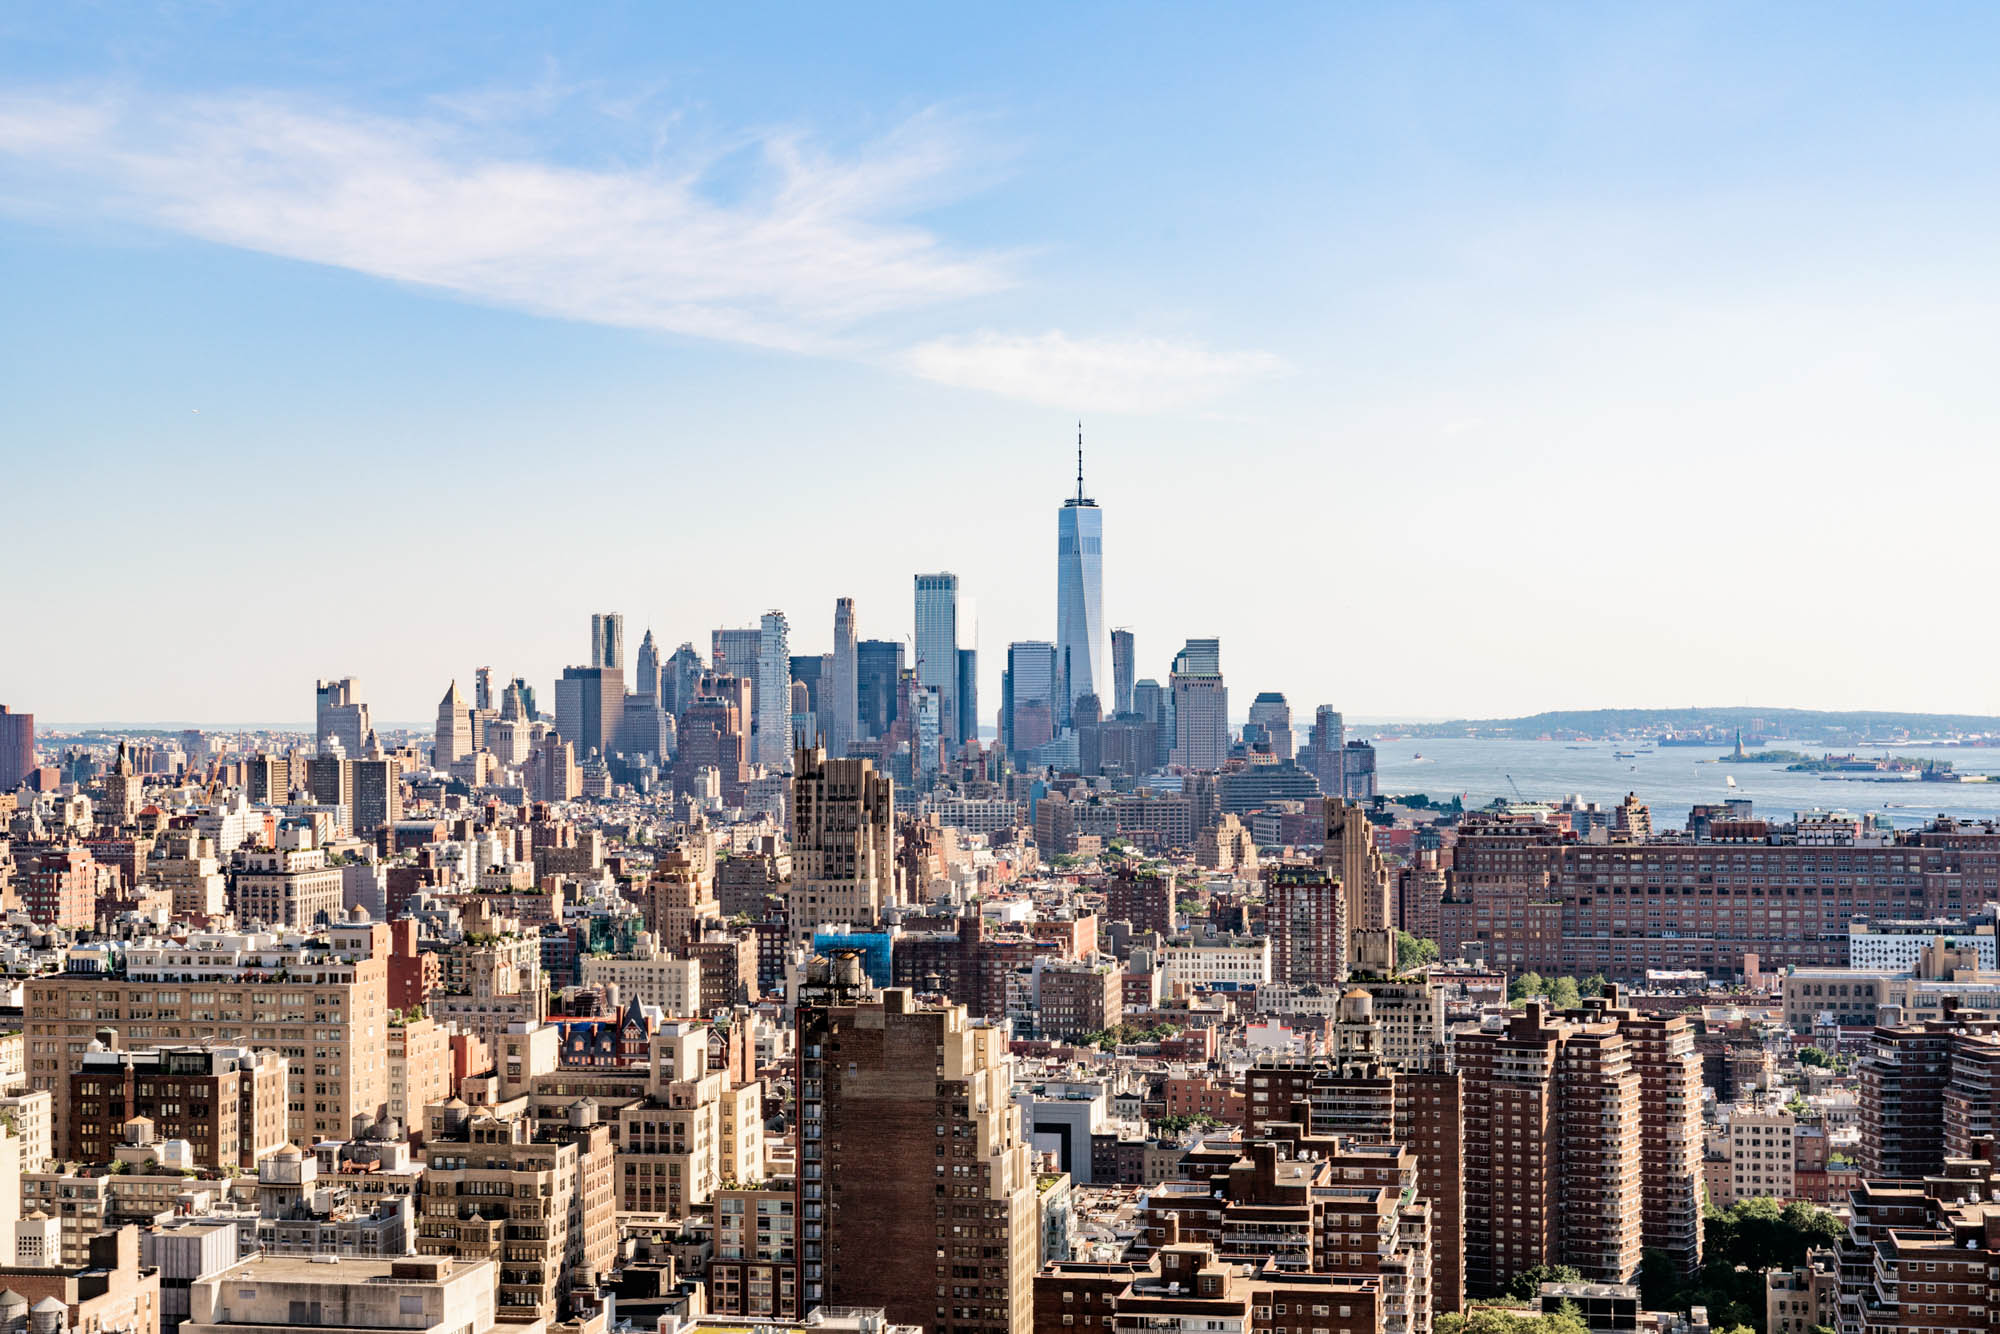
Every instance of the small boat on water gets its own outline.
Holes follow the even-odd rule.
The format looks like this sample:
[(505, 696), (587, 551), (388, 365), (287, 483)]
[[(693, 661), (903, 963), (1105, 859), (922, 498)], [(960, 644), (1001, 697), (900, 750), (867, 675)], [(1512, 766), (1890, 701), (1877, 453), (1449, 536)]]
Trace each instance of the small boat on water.
[(1629, 751), (1613, 751), (1614, 758), (1625, 759), (1631, 759), (1636, 758), (1636, 753)]

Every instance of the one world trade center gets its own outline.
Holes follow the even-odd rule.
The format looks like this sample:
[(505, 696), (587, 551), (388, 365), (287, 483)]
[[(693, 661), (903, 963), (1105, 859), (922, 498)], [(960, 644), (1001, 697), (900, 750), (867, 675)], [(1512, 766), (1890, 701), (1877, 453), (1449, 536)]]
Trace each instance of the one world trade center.
[(1102, 512), (1096, 502), (1084, 493), (1081, 427), (1079, 423), (1076, 494), (1065, 501), (1059, 515), (1058, 574), (1058, 623), (1056, 639), (1059, 666), (1065, 681), (1064, 701), (1071, 706), (1084, 695), (1099, 695), (1100, 708), (1106, 703), (1100, 688), (1110, 684), (1105, 670), (1104, 627), (1102, 607)]

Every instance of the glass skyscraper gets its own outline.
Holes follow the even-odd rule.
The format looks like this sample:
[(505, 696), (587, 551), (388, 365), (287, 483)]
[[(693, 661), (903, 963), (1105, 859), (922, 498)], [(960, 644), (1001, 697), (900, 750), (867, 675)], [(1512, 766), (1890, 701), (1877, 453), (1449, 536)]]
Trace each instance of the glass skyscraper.
[(935, 689), (938, 694), (940, 732), (946, 744), (956, 744), (958, 677), (958, 578), (954, 573), (942, 572), (915, 576), (914, 622), (915, 626), (915, 672), (918, 685)]
[(1094, 500), (1084, 495), (1081, 435), (1079, 428), (1077, 494), (1065, 501), (1059, 513), (1057, 662), (1065, 680), (1064, 703), (1071, 705), (1084, 694), (1098, 694), (1101, 708), (1107, 704), (1103, 692), (1110, 684), (1105, 671), (1104, 631), (1102, 609), (1102, 512)]

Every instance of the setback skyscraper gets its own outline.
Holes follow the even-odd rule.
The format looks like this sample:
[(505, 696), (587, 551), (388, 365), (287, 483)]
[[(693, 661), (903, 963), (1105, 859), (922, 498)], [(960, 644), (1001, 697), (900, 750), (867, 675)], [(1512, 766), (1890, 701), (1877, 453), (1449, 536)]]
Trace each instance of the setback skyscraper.
[(1098, 694), (1102, 699), (1104, 648), (1102, 609), (1102, 513), (1096, 502), (1084, 494), (1081, 429), (1079, 424), (1076, 495), (1065, 501), (1059, 513), (1058, 567), (1058, 624), (1056, 642), (1066, 687), (1065, 703), (1071, 705), (1084, 694)]
[(1219, 667), (1219, 639), (1190, 639), (1175, 660), (1170, 678), (1176, 729), (1172, 763), (1193, 771), (1220, 770), (1229, 753), (1228, 694)]
[(832, 758), (843, 758), (857, 737), (858, 706), (857, 641), (853, 598), (838, 598), (835, 610), (831, 677), (821, 685), (830, 695), (826, 712), (830, 724), (825, 746)]
[(315, 744), (323, 746), (329, 737), (335, 738), (348, 756), (360, 755), (367, 732), (371, 731), (368, 706), (360, 700), (360, 685), (356, 677), (316, 682), (316, 717)]

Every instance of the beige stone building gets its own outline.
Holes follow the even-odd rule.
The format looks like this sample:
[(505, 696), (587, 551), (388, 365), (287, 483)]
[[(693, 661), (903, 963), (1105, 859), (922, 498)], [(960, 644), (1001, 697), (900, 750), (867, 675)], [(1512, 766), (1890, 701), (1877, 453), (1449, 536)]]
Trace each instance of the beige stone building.
[(56, 1126), (50, 1143), (67, 1143), (73, 1076), (93, 1042), (134, 1050), (214, 1041), (275, 1050), (288, 1060), (288, 1134), (296, 1144), (348, 1135), (354, 1115), (383, 1116), (388, 1093), (387, 926), (359, 923), (335, 926), (313, 937), (244, 933), (195, 933), (185, 941), (133, 945), (122, 952), (123, 971), (67, 973), (31, 979), (25, 986), (24, 1025), (31, 1087), (53, 1096)]

